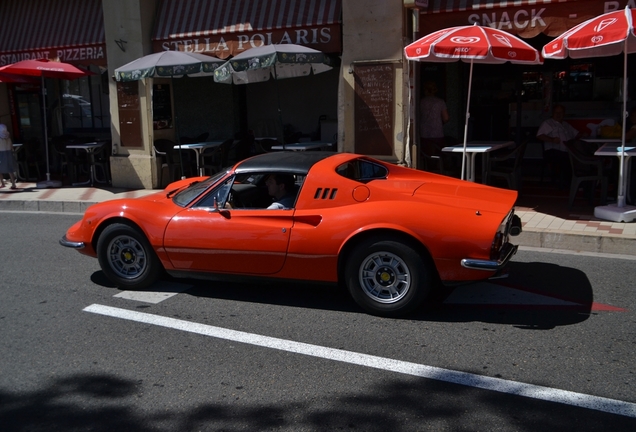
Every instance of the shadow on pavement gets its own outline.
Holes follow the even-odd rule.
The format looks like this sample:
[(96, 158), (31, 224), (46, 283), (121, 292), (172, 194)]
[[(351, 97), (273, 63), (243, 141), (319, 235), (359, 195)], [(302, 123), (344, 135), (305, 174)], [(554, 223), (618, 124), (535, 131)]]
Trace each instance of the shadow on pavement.
[[(548, 424), (550, 430), (567, 431), (635, 430), (636, 419), (602, 412), (416, 377), (385, 377), (381, 383), (345, 390), (340, 386), (333, 390), (318, 385), (312, 398), (294, 398), (296, 394), (316, 385), (302, 375), (289, 389), (288, 396), (281, 398), (276, 383), (265, 377), (259, 382), (226, 382), (229, 378), (202, 383), (197, 377), (156, 377), (150, 380), (133, 380), (110, 374), (76, 374), (43, 381), (33, 390), (11, 390), (0, 387), (0, 423), (4, 432), (33, 431), (108, 431), (291, 430), (335, 430), (368, 431), (454, 430), (458, 431), (481, 430), (530, 431), (544, 430)], [(183, 385), (189, 383), (191, 392), (189, 398), (183, 399)], [(192, 392), (195, 386), (201, 393)]]
[[(508, 278), (467, 284), (454, 287), (442, 287), (435, 290), (420, 310), (405, 318), (411, 320), (445, 322), (465, 322), (472, 321), (513, 325), (523, 329), (542, 330), (580, 323), (589, 317), (593, 300), (592, 288), (585, 274), (575, 269), (541, 262), (529, 263), (510, 262)], [(314, 284), (303, 282), (258, 281), (254, 282), (207, 281), (193, 279), (175, 279), (168, 277), (163, 282), (161, 291), (166, 292), (166, 281), (176, 283), (175, 292), (182, 292), (183, 283), (194, 286), (185, 293), (197, 297), (305, 308), (337, 311), (351, 313), (364, 313), (352, 300), (346, 290), (332, 284)], [(110, 288), (116, 287), (100, 270), (91, 275), (91, 280), (98, 285)]]

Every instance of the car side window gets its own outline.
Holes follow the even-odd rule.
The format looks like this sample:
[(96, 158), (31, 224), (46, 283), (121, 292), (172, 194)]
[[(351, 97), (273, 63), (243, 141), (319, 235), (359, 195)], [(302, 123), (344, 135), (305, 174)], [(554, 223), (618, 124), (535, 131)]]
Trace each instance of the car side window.
[(355, 181), (366, 182), (377, 179), (385, 179), (388, 175), (388, 169), (381, 165), (366, 160), (358, 159), (339, 165), (336, 170), (337, 174)]
[(196, 204), (196, 207), (214, 207), (214, 200), (216, 199), (219, 208), (224, 208), (231, 190), (234, 181), (234, 177), (230, 177), (211, 191)]

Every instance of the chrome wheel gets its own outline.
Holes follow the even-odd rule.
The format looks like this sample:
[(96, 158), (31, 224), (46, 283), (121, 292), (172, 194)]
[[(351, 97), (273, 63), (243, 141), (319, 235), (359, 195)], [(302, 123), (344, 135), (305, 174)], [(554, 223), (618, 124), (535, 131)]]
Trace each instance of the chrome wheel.
[(105, 275), (119, 286), (128, 289), (144, 289), (156, 281), (162, 273), (162, 266), (150, 243), (141, 230), (126, 224), (113, 223), (104, 229), (97, 242), (97, 255), (100, 266)]
[(132, 279), (137, 277), (144, 272), (147, 264), (146, 252), (141, 244), (133, 238), (125, 235), (121, 235), (112, 239), (108, 246), (108, 261), (113, 271), (120, 277), (128, 279)]
[(392, 253), (383, 251), (379, 251), (367, 256), (361, 263), (359, 273), (359, 281), (364, 293), (374, 301), (384, 304), (390, 304), (398, 302), (407, 295), (411, 286), (411, 276), (410, 271), (406, 263), (398, 256)]

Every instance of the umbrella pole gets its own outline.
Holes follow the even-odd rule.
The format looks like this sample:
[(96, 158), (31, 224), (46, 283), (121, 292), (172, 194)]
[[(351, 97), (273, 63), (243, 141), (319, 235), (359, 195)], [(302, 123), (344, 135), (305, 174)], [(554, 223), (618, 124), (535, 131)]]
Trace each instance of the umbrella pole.
[(285, 149), (285, 144), (284, 127), (282, 117), (281, 107), (280, 100), (280, 95), (277, 75), (276, 70), (276, 65), (275, 63), (273, 67), (276, 92), (277, 96), (278, 112), (279, 120), (281, 127), (282, 138), (281, 142), (283, 147), (283, 152)]
[(467, 140), (468, 126), (470, 115), (470, 104), (471, 92), (473, 69), (473, 61), (471, 58), (470, 67), (469, 80), (468, 89), (468, 93), (465, 122), (464, 135), (462, 158), (461, 180), (465, 180), (465, 176), (466, 160), (467, 156), (466, 152), (467, 144)]
[(628, 115), (626, 107), (627, 101), (627, 38), (625, 38), (624, 55), (624, 67), (623, 90), (623, 117), (622, 128), (621, 153), (619, 171), (619, 178), (617, 202), (617, 207), (625, 207), (624, 161), (625, 149), (626, 122)]
[(46, 174), (47, 178), (47, 182), (50, 182), (50, 166), (49, 162), (48, 139), (48, 130), (47, 121), (46, 98), (46, 93), (44, 76), (45, 75), (41, 74), (41, 82), (43, 101), (43, 113), (44, 135), (44, 140), (47, 170)]
[[(178, 126), (177, 108), (176, 104), (176, 100), (174, 100), (174, 119), (176, 139), (178, 144), (179, 150), (179, 158), (181, 174), (181, 178), (182, 180), (186, 178), (184, 171), (183, 165), (182, 154), (181, 143)], [(174, 91), (174, 84), (173, 77), (171, 74), (171, 85), (173, 94), (177, 94)]]

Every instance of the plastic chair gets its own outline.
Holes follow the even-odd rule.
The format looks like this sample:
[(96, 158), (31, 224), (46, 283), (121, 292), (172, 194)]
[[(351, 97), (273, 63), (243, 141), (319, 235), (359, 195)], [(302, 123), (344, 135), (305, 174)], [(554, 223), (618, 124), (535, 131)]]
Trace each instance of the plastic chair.
[[(181, 176), (186, 176), (186, 173), (191, 173), (189, 159), (184, 157), (183, 164), (183, 174), (181, 170), (181, 163), (179, 151), (173, 147), (177, 144), (172, 141), (167, 139), (159, 139), (154, 142), (155, 152), (165, 158), (164, 160), (167, 165), (169, 170), (170, 182), (175, 181), (181, 178)], [(188, 151), (183, 149), (181, 156), (185, 156), (183, 152)]]
[[(110, 170), (110, 155), (112, 152), (112, 141), (109, 140), (104, 142), (103, 146), (94, 152), (92, 164), (95, 171), (96, 181), (109, 184), (111, 183)], [(97, 178), (97, 174), (101, 171), (102, 176), (103, 180)]]
[(607, 178), (603, 172), (603, 160), (599, 159), (595, 157), (586, 155), (581, 151), (571, 142), (564, 143), (567, 147), (572, 170), (572, 174), (568, 204), (568, 209), (572, 208), (577, 193), (583, 182), (592, 182), (588, 187), (588, 198), (591, 205), (593, 205), (593, 199), (595, 187), (599, 182), (601, 185), (601, 194), (600, 201), (603, 206), (606, 202), (608, 185)]
[(487, 174), (488, 178), (502, 178), (506, 181), (508, 189), (513, 189), (519, 191), (521, 190), (521, 174), (522, 162), (528, 142), (527, 140), (511, 150), (505, 149), (500, 153), (495, 153), (489, 156)]
[(447, 146), (451, 146), (457, 144), (457, 141), (451, 137), (444, 137), (442, 144), (434, 141), (429, 142), (427, 146), (420, 146), (420, 161), (424, 170), (450, 176), (457, 177), (461, 176), (453, 158), (453, 154), (444, 153), (441, 149)]
[(220, 171), (223, 167), (227, 166), (227, 155), (230, 147), (235, 140), (231, 138), (226, 140), (220, 146), (205, 149), (202, 154), (202, 165), (205, 170), (210, 172), (210, 175)]
[[(40, 163), (39, 153), (40, 141), (36, 138), (31, 138), (24, 142), (18, 155), (18, 169), (20, 172), (20, 177), (28, 181), (33, 181), (41, 178)], [(34, 177), (32, 174), (32, 170), (35, 170), (34, 175), (36, 171), (38, 176)]]

